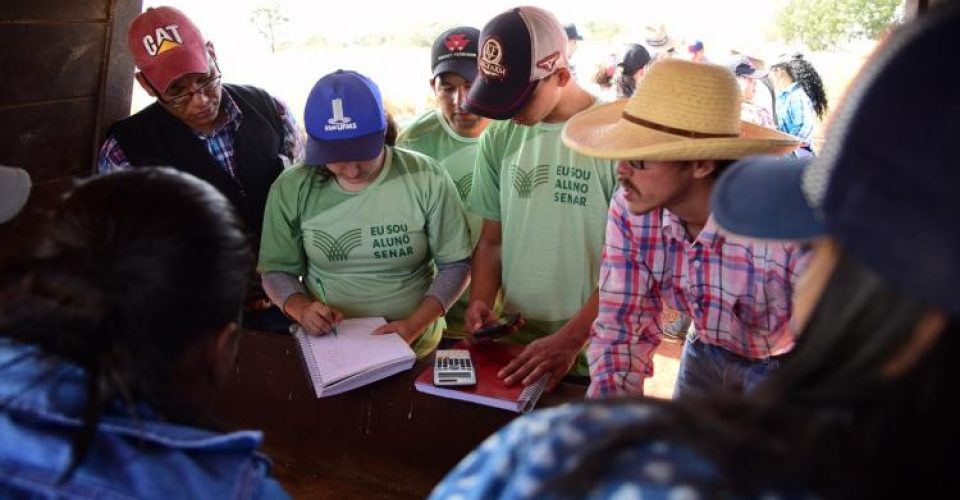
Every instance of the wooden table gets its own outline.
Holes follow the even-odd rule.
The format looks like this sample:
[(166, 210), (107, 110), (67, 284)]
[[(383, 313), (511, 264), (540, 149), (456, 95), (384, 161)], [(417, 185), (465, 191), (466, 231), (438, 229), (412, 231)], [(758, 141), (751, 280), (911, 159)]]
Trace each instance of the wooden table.
[[(255, 428), (265, 431), (265, 450), (283, 471), (280, 476), (301, 483), (312, 477), (322, 479), (326, 485), (341, 491), (371, 491), (392, 492), (399, 496), (424, 497), (454, 465), (488, 436), (518, 415), (511, 412), (420, 393), (414, 389), (414, 379), (428, 365), (420, 361), (411, 370), (347, 393), (317, 399), (303, 368), (293, 337), (260, 332), (246, 332), (241, 344), (240, 359), (233, 378), (218, 396), (214, 406), (230, 428)], [(586, 386), (564, 383), (542, 398), (538, 408), (583, 399)], [(307, 485), (287, 485), (291, 491), (311, 491)], [(315, 492), (317, 496), (340, 496), (330, 490), (330, 495)]]

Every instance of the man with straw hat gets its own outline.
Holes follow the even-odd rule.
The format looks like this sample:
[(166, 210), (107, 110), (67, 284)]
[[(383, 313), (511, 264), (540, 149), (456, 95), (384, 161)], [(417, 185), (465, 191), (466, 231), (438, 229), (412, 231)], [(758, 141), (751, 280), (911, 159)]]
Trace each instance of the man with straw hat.
[(791, 350), (795, 340), (789, 326), (792, 286), (805, 254), (797, 245), (736, 240), (718, 232), (708, 207), (715, 179), (734, 160), (756, 154), (787, 154), (800, 143), (794, 136), (740, 121), (740, 90), (733, 74), (724, 67), (669, 59), (650, 68), (631, 99), (589, 109), (569, 120), (563, 131), (563, 143), (588, 156), (620, 160), (616, 170), (622, 187), (611, 200), (600, 277), (600, 306), (588, 349), (591, 376), (590, 397), (643, 392), (643, 380), (653, 374), (652, 356), (661, 339), (660, 312), (665, 305), (691, 316), (698, 333), (688, 336), (679, 371), (675, 397), (725, 386), (746, 392), (778, 364), (777, 357)]

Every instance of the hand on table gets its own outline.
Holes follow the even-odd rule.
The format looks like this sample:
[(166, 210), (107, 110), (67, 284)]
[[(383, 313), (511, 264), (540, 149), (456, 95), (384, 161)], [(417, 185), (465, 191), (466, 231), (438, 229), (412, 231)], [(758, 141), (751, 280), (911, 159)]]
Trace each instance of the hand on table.
[(567, 373), (573, 365), (582, 347), (582, 343), (570, 338), (562, 333), (558, 333), (538, 339), (529, 344), (519, 355), (506, 366), (498, 372), (498, 376), (508, 385), (520, 382), (525, 386), (533, 384), (544, 374), (551, 374), (547, 386), (547, 390), (551, 390)]

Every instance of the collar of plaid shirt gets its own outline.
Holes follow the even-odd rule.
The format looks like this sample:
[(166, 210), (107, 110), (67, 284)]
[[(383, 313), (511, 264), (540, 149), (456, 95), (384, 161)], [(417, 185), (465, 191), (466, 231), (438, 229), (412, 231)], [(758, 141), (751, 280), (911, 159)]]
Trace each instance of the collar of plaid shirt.
[(197, 134), (202, 138), (209, 138), (217, 136), (228, 131), (235, 134), (239, 128), (243, 117), (240, 108), (225, 89), (222, 92), (222, 112), (225, 113), (226, 119), (223, 123), (214, 128), (209, 134)]
[(662, 232), (665, 238), (674, 240), (681, 243), (695, 245), (699, 244), (715, 250), (720, 250), (726, 238), (721, 234), (712, 214), (708, 218), (699, 235), (694, 238), (692, 242), (687, 238), (687, 232), (683, 222), (680, 218), (668, 210), (663, 208), (661, 218), (661, 222)]

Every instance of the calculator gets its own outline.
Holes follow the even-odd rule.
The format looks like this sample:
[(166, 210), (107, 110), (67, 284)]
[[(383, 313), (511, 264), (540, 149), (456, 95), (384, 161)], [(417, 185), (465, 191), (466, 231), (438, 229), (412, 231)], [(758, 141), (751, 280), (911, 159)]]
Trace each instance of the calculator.
[(447, 386), (476, 385), (476, 373), (468, 350), (464, 349), (447, 349), (445, 350), (437, 350), (434, 363), (434, 385), (439, 386)]

